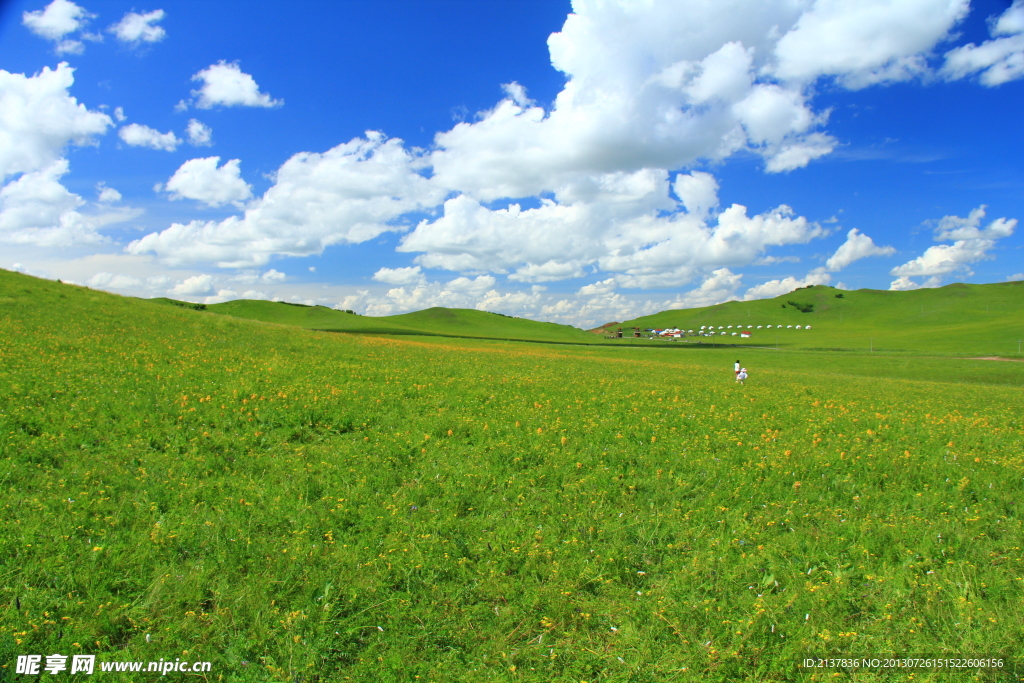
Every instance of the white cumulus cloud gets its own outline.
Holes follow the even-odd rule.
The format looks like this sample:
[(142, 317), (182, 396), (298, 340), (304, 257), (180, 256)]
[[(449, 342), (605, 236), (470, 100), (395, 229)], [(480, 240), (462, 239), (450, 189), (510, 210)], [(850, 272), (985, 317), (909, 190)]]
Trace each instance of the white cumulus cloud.
[(118, 23), (111, 26), (108, 30), (115, 35), (118, 40), (124, 43), (135, 44), (160, 42), (166, 35), (165, 29), (157, 24), (164, 19), (165, 13), (161, 8), (144, 14), (129, 11)]
[(744, 300), (751, 300), (776, 297), (793, 291), (798, 288), (813, 285), (828, 284), (832, 277), (827, 273), (811, 272), (801, 279), (790, 276), (780, 279), (774, 279), (748, 289), (744, 295)]
[(989, 87), (997, 86), (1024, 76), (1024, 0), (1017, 0), (995, 21), (990, 23), (990, 32), (993, 38), (977, 46), (973, 43), (955, 48), (944, 55), (946, 60), (941, 72), (943, 76), (950, 80), (960, 79), (973, 74), (980, 74), (979, 79), (982, 84)]
[(688, 213), (698, 218), (703, 219), (718, 206), (718, 184), (714, 176), (709, 173), (696, 171), (686, 174), (678, 174), (673, 184), (673, 190), (684, 206)]
[(194, 146), (212, 146), (212, 129), (205, 124), (195, 119), (191, 119), (188, 124), (187, 129), (187, 134), (189, 143)]
[(174, 286), (171, 290), (171, 293), (177, 295), (198, 295), (207, 294), (214, 291), (215, 279), (210, 274), (203, 274), (190, 277)]
[(163, 187), (165, 191), (170, 193), (171, 199), (193, 199), (212, 207), (230, 203), (239, 206), (252, 196), (251, 187), (240, 176), (240, 159), (229, 160), (218, 168), (220, 157), (193, 158), (183, 163)]
[(824, 268), (829, 272), (836, 272), (843, 269), (855, 261), (872, 256), (885, 256), (895, 254), (896, 250), (890, 246), (881, 247), (876, 245), (870, 237), (853, 228), (848, 232), (846, 240), (827, 261)]
[(537, 208), (524, 210), (517, 204), (493, 210), (463, 194), (445, 201), (443, 215), (433, 221), (425, 220), (403, 238), (398, 251), (421, 252), (415, 259), (422, 266), (458, 271), (486, 271), (510, 274), (510, 279), (526, 282), (549, 281), (581, 276), (591, 267), (614, 275), (619, 286), (635, 288), (682, 286), (715, 268), (749, 265), (771, 247), (804, 243), (824, 234), (822, 228), (782, 206), (758, 216), (748, 216), (744, 206), (732, 205), (707, 221), (702, 215), (718, 203), (713, 178), (705, 174), (690, 177), (690, 181), (676, 182), (677, 189), (695, 209), (695, 213), (677, 212), (667, 216), (658, 215), (656, 208), (679, 208), (668, 196), (668, 181), (664, 174), (646, 177), (644, 183), (620, 182), (621, 195), (607, 191), (595, 200), (561, 204), (547, 199)]
[(97, 273), (85, 281), (86, 285), (93, 288), (102, 289), (135, 290), (144, 288), (146, 286), (144, 282), (138, 278), (129, 275), (121, 274), (113, 274), (108, 272), (102, 271)]
[(925, 58), (937, 44), (948, 37), (951, 31), (969, 10), (969, 0), (860, 0), (853, 2), (838, 0), (817, 0), (812, 3), (801, 3), (809, 7), (774, 47), (773, 73), (782, 80), (808, 82), (822, 76), (833, 76), (847, 88), (862, 88), (876, 83), (909, 80), (927, 71)]
[(99, 202), (105, 204), (120, 202), (122, 198), (122, 194), (115, 189), (107, 186), (103, 182), (99, 182), (96, 187)]
[(69, 0), (54, 0), (42, 10), (23, 12), (22, 23), (38, 36), (54, 42), (56, 54), (80, 54), (84, 49), (83, 43), (78, 40), (65, 37), (80, 30), (95, 16)]
[(394, 269), (385, 267), (379, 269), (373, 274), (373, 279), (382, 282), (395, 285), (407, 286), (426, 281), (419, 266), (413, 267), (403, 267)]
[(718, 268), (706, 277), (700, 286), (677, 297), (667, 308), (672, 309), (680, 309), (709, 306), (730, 300), (736, 299), (736, 292), (741, 283), (742, 275), (731, 272), (728, 268)]
[(0, 241), (19, 244), (32, 244), (38, 246), (61, 247), (102, 242), (104, 238), (98, 233), (96, 223), (83, 215), (77, 210), (86, 202), (59, 183), (60, 178), (68, 172), (68, 161), (61, 158), (42, 170), (24, 174), (0, 189)]
[(74, 81), (74, 69), (62, 61), (53, 71), (47, 67), (32, 77), (0, 70), (0, 179), (15, 174), (40, 170), (60, 158), (67, 145), (91, 145), (95, 136), (104, 134), (114, 121), (104, 113), (89, 110), (68, 93)]
[[(968, 217), (947, 216), (939, 220), (935, 232), (935, 239), (941, 241), (953, 240), (953, 244), (940, 244), (932, 246), (919, 256), (889, 271), (898, 278), (891, 284), (890, 289), (912, 289), (920, 286), (931, 287), (938, 286), (945, 277), (955, 274), (972, 275), (971, 264), (991, 258), (990, 252), (996, 245), (996, 241), (1012, 234), (1018, 221), (1014, 219), (998, 218), (984, 228), (980, 227), (986, 214), (985, 205), (970, 211)], [(928, 277), (922, 285), (910, 279), (916, 277)]]
[(163, 133), (142, 124), (133, 123), (122, 127), (118, 132), (119, 137), (127, 144), (131, 146), (137, 146), (166, 151), (175, 151), (182, 141), (171, 131)]
[[(273, 100), (270, 95), (259, 91), (259, 87), (251, 75), (243, 72), (237, 62), (227, 62), (222, 60), (195, 74), (191, 79), (202, 83), (199, 89), (192, 92), (193, 98), (197, 98), (194, 105), (201, 109), (208, 109), (218, 106), (230, 107), (235, 106), (258, 107), (269, 108), (283, 105), (283, 100)], [(188, 102), (179, 103), (179, 108), (187, 108)]]
[(151, 233), (127, 246), (129, 253), (152, 253), (169, 262), (214, 262), (226, 267), (262, 266), (274, 255), (305, 256), (321, 253), (325, 247), (336, 244), (365, 242), (387, 231), (403, 229), (392, 222), (404, 214), (437, 205), (444, 193), (416, 171), (419, 166), (417, 159), (403, 148), (402, 141), (372, 132), (320, 154), (304, 152), (294, 155), (277, 171), (274, 184), (262, 197), (249, 203), (243, 216), (233, 216), (218, 222), (194, 221), (188, 224), (174, 224), (161, 232)]
[(967, 0), (866, 0), (857, 4), (838, 0), (738, 2), (618, 1), (576, 0), (563, 28), (548, 39), (552, 65), (566, 75), (568, 81), (549, 110), (531, 103), (521, 85), (506, 86), (507, 97), (474, 122), (463, 122), (437, 136), (433, 161), (438, 182), (484, 201), (558, 192), (583, 176), (648, 168), (679, 169), (702, 159), (721, 159), (746, 148), (764, 156), (767, 172), (791, 172), (832, 151), (837, 141), (822, 130), (827, 115), (812, 110), (813, 84), (820, 77), (831, 77), (847, 89), (915, 77), (927, 71), (926, 58), (967, 13)]

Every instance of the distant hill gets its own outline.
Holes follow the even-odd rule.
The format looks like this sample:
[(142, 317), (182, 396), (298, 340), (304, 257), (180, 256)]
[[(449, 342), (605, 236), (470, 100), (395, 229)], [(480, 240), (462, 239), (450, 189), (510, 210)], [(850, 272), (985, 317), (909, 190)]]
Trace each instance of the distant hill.
[[(898, 292), (868, 289), (848, 291), (826, 286), (811, 286), (771, 299), (726, 303), (694, 309), (671, 310), (604, 326), (588, 332), (569, 326), (468, 309), (433, 308), (400, 315), (380, 317), (362, 316), (325, 307), (243, 299), (209, 306), (160, 298), (145, 301), (154, 306), (173, 306), (184, 314), (201, 315), (215, 314), (315, 330), (369, 334), (424, 335), (579, 344), (621, 344), (635, 347), (692, 348), (698, 343), (820, 351), (875, 351), (885, 353), (975, 357), (994, 356), (1024, 360), (1024, 281), (976, 285), (959, 283), (937, 288)], [(0, 270), (0, 285), (49, 292), (60, 299), (74, 291), (83, 297), (110, 302), (125, 298)], [(726, 336), (691, 337), (681, 343), (628, 337), (633, 327), (699, 330), (701, 326), (725, 327)], [(609, 340), (598, 331), (609, 326), (622, 328), (627, 335), (621, 340)], [(752, 329), (749, 340), (731, 334), (741, 329)]]
[[(821, 285), (806, 287), (772, 299), (725, 303), (703, 308), (670, 310), (622, 322), (621, 327), (699, 329), (704, 324), (728, 333), (714, 338), (716, 343), (801, 349), (851, 351), (911, 352), (926, 354), (1019, 356), (1018, 340), (1024, 339), (1024, 281), (980, 285), (957, 283), (941, 287), (899, 292), (867, 289), (848, 291)], [(731, 333), (752, 327), (752, 337), (743, 340)], [(811, 330), (795, 329), (795, 325), (811, 326)], [(709, 343), (711, 338), (690, 338)]]
[(467, 309), (432, 308), (400, 315), (376, 317), (358, 315), (321, 306), (309, 306), (259, 300), (238, 300), (206, 306), (205, 310), (212, 313), (324, 331), (372, 334), (424, 335), (534, 341), (554, 343), (591, 344), (601, 340), (589, 333), (570, 326), (512, 317), (496, 313)]

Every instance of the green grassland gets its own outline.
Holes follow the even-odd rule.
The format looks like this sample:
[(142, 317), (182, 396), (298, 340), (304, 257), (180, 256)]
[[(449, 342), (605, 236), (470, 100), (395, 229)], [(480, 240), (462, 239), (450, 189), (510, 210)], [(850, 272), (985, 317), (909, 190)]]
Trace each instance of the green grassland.
[(321, 306), (306, 306), (286, 303), (255, 300), (237, 300), (208, 306), (205, 310), (219, 314), (317, 330), (352, 333), (401, 335), (413, 334), (420, 335), (536, 341), (554, 343), (589, 344), (601, 341), (596, 336), (570, 326), (511, 317), (489, 312), (466, 309), (433, 308), (401, 315), (372, 317), (356, 315)]
[[(34, 680), (11, 674), (17, 654), (88, 653), (106, 661), (210, 660), (210, 681), (459, 681), (604, 682), (836, 680), (837, 670), (800, 671), (796, 663), (805, 656), (1000, 655), (1011, 669), (1024, 641), (1024, 372), (1018, 363), (743, 349), (752, 376), (745, 386), (731, 380), (734, 349), (581, 347), (404, 335), (351, 335), (302, 330), (101, 293), (0, 271), (0, 679)], [(1023, 671), (941, 673), (863, 670), (838, 680), (880, 681), (1022, 680)], [(120, 674), (116, 680), (152, 680), (153, 674)]]
[[(805, 288), (771, 299), (741, 302), (729, 302), (706, 308), (666, 311), (622, 323), (622, 327), (699, 329), (701, 325), (734, 326), (727, 334), (749, 325), (755, 328), (750, 339), (742, 340), (729, 334), (714, 338), (716, 342), (741, 345), (836, 351), (870, 351), (906, 354), (999, 356), (1023, 358), (1018, 341), (1024, 338), (1024, 281), (979, 285), (957, 283), (941, 287), (902, 292), (871, 290), (845, 291), (822, 285)], [(804, 313), (790, 303), (813, 304), (813, 310)], [(810, 330), (796, 330), (795, 325), (812, 325)]]
[[(309, 329), (366, 334), (421, 335), (603, 345), (679, 346), (680, 342), (631, 338), (632, 327), (660, 329), (673, 326), (686, 330), (699, 330), (701, 325), (722, 326), (727, 335), (710, 338), (690, 337), (681, 344), (726, 345), (742, 348), (767, 347), (802, 351), (849, 352), (870, 352), (893, 355), (1024, 358), (1024, 281), (979, 285), (957, 283), (943, 287), (901, 292), (873, 290), (846, 291), (822, 285), (808, 287), (771, 299), (742, 302), (733, 301), (709, 307), (665, 311), (620, 323), (626, 337), (618, 341), (563, 325), (540, 322), (469, 309), (433, 308), (406, 314), (378, 317), (360, 316), (324, 307), (253, 300), (240, 300), (206, 306), (208, 312)], [(748, 326), (754, 329), (750, 339), (735, 338), (731, 333)]]

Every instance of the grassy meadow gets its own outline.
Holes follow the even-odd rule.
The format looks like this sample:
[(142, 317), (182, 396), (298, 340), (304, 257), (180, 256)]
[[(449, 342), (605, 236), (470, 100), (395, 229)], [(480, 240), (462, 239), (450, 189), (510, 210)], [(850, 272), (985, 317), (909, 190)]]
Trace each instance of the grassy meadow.
[[(699, 329), (701, 325), (734, 326), (714, 341), (747, 346), (777, 346), (781, 349), (838, 352), (874, 352), (892, 355), (997, 356), (1024, 359), (1024, 281), (980, 285), (956, 283), (942, 287), (900, 292), (873, 290), (846, 291), (823, 285), (811, 286), (771, 299), (728, 302), (704, 308), (662, 312), (622, 323), (622, 327)], [(743, 340), (730, 335), (741, 327), (755, 327), (751, 338)], [(811, 326), (810, 330), (795, 330), (796, 325)]]
[[(752, 376), (744, 386), (732, 381), (736, 349), (591, 347), (418, 336), (327, 333), (135, 300), (0, 271), (0, 680), (53, 679), (12, 674), (18, 654), (85, 653), (106, 661), (211, 660), (210, 674), (169, 678), (240, 682), (543, 682), (1024, 680), (1019, 659), (1024, 629), (1024, 364), (898, 355), (741, 349)], [(1007, 662), (1003, 671), (801, 670), (797, 663), (807, 656), (884, 657), (895, 655), (998, 656)], [(154, 674), (96, 673), (102, 679), (152, 681)]]

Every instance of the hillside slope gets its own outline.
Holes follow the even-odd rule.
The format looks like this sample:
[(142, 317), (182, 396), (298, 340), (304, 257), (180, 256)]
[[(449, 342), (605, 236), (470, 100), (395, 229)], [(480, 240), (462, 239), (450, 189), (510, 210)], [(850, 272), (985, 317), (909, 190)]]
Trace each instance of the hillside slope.
[[(1020, 357), (1019, 340), (1024, 339), (1024, 281), (979, 285), (958, 283), (939, 288), (899, 292), (876, 290), (845, 291), (822, 285), (805, 288), (771, 299), (726, 303), (704, 308), (666, 311), (623, 322), (622, 327), (699, 329), (703, 326), (723, 327), (727, 335), (714, 337), (715, 342), (744, 345), (816, 350), (906, 352), (927, 354)], [(753, 327), (750, 339), (734, 337), (732, 332)], [(794, 303), (804, 308), (813, 303), (813, 311), (801, 312)], [(794, 329), (797, 324), (811, 329)]]

